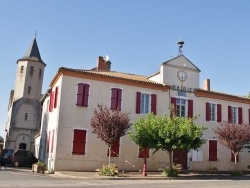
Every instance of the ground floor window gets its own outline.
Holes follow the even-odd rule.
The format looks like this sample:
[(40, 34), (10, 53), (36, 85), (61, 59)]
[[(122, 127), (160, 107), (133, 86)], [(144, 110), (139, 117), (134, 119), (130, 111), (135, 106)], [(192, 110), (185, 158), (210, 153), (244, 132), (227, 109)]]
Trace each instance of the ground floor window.
[(85, 153), (86, 137), (87, 131), (85, 130), (78, 129), (74, 129), (73, 136), (73, 149), (72, 153), (76, 155), (84, 155)]

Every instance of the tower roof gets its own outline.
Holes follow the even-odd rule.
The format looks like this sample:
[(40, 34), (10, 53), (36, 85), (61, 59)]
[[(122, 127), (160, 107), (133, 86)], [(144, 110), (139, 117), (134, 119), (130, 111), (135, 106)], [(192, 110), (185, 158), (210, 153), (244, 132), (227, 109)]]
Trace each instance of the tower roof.
[(45, 64), (42, 60), (40, 54), (37, 43), (36, 38), (34, 38), (30, 46), (23, 57), (17, 61), (22, 60), (29, 60), (38, 61), (44, 64)]

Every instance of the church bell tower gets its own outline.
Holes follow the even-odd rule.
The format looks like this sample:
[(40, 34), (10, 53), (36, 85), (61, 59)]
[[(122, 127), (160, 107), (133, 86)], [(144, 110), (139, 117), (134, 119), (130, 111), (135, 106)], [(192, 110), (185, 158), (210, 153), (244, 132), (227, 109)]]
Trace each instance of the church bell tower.
[(15, 83), (14, 90), (11, 91), (10, 95), (8, 111), (8, 118), (6, 126), (5, 148), (20, 149), (25, 149), (34, 152), (34, 136), (38, 133), (40, 128), (41, 112), (41, 105), (39, 101), (42, 95), (41, 93), (42, 89), (44, 70), (46, 65), (41, 58), (36, 39), (36, 36), (32, 42), (30, 46), (25, 54), (22, 58), (17, 60), (16, 80)]

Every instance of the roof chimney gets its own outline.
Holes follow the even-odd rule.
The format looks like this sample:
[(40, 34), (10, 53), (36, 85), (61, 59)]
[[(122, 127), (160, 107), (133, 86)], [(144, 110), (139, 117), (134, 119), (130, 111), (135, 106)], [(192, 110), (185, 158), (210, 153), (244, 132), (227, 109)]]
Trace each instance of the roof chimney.
[(111, 62), (109, 61), (109, 57), (107, 56), (103, 57), (99, 56), (97, 60), (97, 66), (96, 70), (99, 71), (110, 71), (111, 66)]
[(209, 91), (210, 91), (210, 79), (205, 79), (203, 82), (203, 89)]

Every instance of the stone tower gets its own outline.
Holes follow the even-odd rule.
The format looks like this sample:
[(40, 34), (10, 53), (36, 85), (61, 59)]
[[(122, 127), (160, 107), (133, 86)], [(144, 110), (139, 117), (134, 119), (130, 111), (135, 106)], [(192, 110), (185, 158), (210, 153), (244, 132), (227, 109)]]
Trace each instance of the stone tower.
[(46, 65), (42, 60), (40, 54), (37, 43), (36, 39), (35, 37), (23, 58), (17, 60), (17, 65), (16, 78), (14, 90), (11, 91), (10, 96), (8, 110), (8, 118), (5, 131), (6, 130), (4, 148), (25, 149), (34, 152), (34, 139), (35, 135), (39, 133), (42, 108), (39, 101), (41, 97), (42, 85), (43, 81), (44, 69)]

